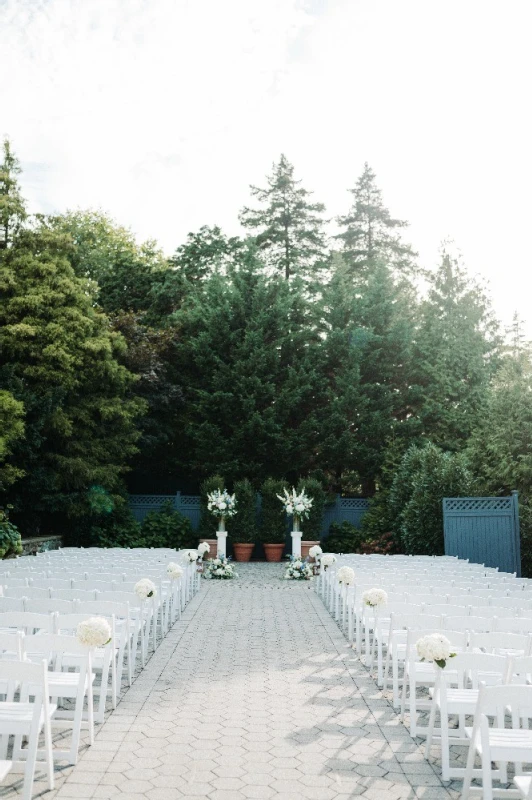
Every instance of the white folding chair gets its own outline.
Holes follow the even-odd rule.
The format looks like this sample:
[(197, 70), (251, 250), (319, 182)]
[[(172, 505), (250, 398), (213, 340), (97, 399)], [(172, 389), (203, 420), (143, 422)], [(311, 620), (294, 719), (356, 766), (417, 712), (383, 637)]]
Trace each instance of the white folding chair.
[[(53, 755), (56, 760), (66, 760), (70, 764), (77, 764), (84, 707), (85, 698), (87, 698), (87, 724), (90, 744), (94, 743), (94, 714), (92, 685), (95, 677), (92, 671), (92, 651), (80, 643), (75, 637), (45, 633), (23, 637), (23, 646), (25, 657), (35, 660), (37, 654), (46, 656), (52, 670), (48, 672), (48, 691), (56, 707), (60, 699), (72, 699), (75, 705), (73, 713), (58, 708), (52, 722), (52, 727), (72, 729), (71, 745), (68, 750), (55, 749)], [(74, 666), (80, 670), (75, 672), (68, 671)]]
[[(0, 701), (0, 725), (1, 747), (3, 759), (0, 771), (4, 778), (10, 768), (23, 768), (24, 776), (22, 800), (31, 800), (41, 731), (44, 731), (45, 745), (44, 752), (49, 790), (54, 788), (53, 756), (52, 749), (51, 720), (57, 708), (49, 702), (48, 674), (46, 661), (36, 664), (22, 661), (0, 660), (0, 683), (6, 685), (6, 701)], [(17, 759), (18, 752), (14, 752), (12, 760), (6, 765), (5, 757), (8, 736), (14, 736), (19, 739), (23, 736), (28, 738), (28, 746), (20, 753), (21, 758)], [(32, 695), (33, 703), (29, 700)], [(14, 699), (18, 693), (18, 700)]]
[[(532, 708), (532, 686), (514, 685), (492, 686), (480, 685), (472, 729), (466, 726), (465, 733), (470, 741), (461, 798), (466, 800), (470, 797), (472, 778), (478, 775), (482, 780), (482, 797), (486, 800), (494, 800), (493, 778), (500, 778), (502, 784), (507, 782), (506, 767), (507, 762), (519, 764), (532, 762), (532, 730), (522, 727), (522, 721)], [(497, 797), (513, 797), (512, 790), (497, 789)], [(511, 728), (505, 727), (505, 719), (509, 709), (511, 714)], [(481, 760), (481, 769), (475, 771), (474, 764), (477, 754)], [(492, 770), (492, 762), (501, 764), (499, 770)], [(490, 717), (494, 719), (493, 727), (489, 723)]]
[[(432, 700), (426, 742), (425, 757), (429, 758), (431, 746), (434, 738), (436, 713), (440, 716), (440, 737), (442, 768), (442, 779), (446, 780), (464, 776), (464, 767), (450, 767), (450, 745), (467, 745), (468, 741), (465, 737), (465, 717), (474, 714), (477, 702), (480, 683), (488, 681), (492, 684), (503, 684), (507, 673), (508, 660), (505, 656), (482, 653), (463, 652), (448, 661), (445, 669), (440, 669), (437, 665), (433, 665), (435, 673), (435, 687), (431, 690)], [(459, 723), (458, 729), (453, 728), (450, 736), (449, 721), (450, 716), (457, 716)]]

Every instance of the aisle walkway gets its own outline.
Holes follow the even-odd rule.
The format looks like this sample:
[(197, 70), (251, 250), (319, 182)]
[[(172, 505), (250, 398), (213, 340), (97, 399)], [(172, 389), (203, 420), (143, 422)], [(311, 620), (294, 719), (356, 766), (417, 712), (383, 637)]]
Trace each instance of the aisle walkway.
[(132, 800), (174, 800), (183, 797), (208, 797), (212, 800), (243, 800), (250, 798), (281, 800), (330, 800), (360, 796), (377, 800), (404, 798), (450, 798), (458, 795), (446, 789), (385, 700), (357, 661), (309, 583), (297, 584), (279, 581), (280, 565), (242, 565), (238, 582), (203, 582), (202, 589), (98, 734), (94, 746), (86, 751), (57, 791), (45, 798), (116, 798)]

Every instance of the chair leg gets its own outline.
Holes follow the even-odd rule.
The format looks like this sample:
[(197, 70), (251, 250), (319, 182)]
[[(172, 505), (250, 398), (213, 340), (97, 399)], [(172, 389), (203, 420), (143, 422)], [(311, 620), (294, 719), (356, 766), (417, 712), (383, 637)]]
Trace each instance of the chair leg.
[(29, 743), (26, 751), (26, 755), (24, 771), (23, 792), (22, 794), (23, 800), (32, 800), (35, 769), (37, 757), (38, 745), (38, 732), (31, 732), (29, 738)]
[[(475, 738), (475, 732), (473, 729), (472, 738), (469, 747), (462, 789), (461, 800), (468, 800), (470, 792), (472, 778), (476, 751), (474, 744)], [(491, 780), (491, 774), (490, 776), (490, 782)]]
[(489, 757), (489, 753), (485, 753), (483, 749), (481, 756), (482, 772), (482, 782), (483, 800), (493, 800), (492, 774), (491, 767), (491, 761)]
[(429, 760), (435, 724), (436, 712), (437, 700), (435, 691), (432, 703), (430, 712), (425, 749), (425, 758)]

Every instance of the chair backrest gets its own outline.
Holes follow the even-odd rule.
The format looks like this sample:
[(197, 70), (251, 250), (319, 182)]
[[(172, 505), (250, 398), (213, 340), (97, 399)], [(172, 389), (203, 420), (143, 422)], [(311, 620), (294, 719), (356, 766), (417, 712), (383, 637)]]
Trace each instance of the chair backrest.
[(30, 579), (29, 585), (33, 588), (52, 589), (71, 589), (71, 582), (70, 578), (65, 578), (47, 577), (45, 578)]
[(532, 656), (515, 656), (509, 659), (509, 663), (507, 679), (507, 683), (521, 683), (526, 685), (530, 685), (532, 680)]
[(46, 614), (26, 612), (2, 612), (0, 615), (0, 628), (11, 628), (23, 631), (27, 634), (31, 634), (35, 631), (41, 631), (52, 632), (54, 628), (54, 614)]
[(443, 629), (488, 632), (494, 630), (495, 626), (493, 618), (470, 616), (458, 616), (444, 616), (443, 618), (442, 625)]
[(54, 599), (82, 600), (92, 600), (96, 599), (96, 590), (85, 591), (80, 589), (59, 590), (51, 589), (51, 598)]
[(21, 597), (20, 598), (16, 598), (0, 596), (0, 612), (15, 611), (25, 611), (25, 598)]
[(18, 661), (22, 659), (22, 642), (24, 635), (20, 630), (13, 633), (0, 632), (0, 659), (15, 657)]
[(50, 591), (49, 589), (34, 587), (4, 587), (4, 596), (18, 598), (24, 597), (33, 598), (50, 598)]
[[(26, 701), (30, 693), (34, 698), (33, 721), (39, 720), (41, 713), (41, 703), (47, 707), (49, 695), (48, 689), (47, 666), (46, 660), (42, 660), (38, 663), (21, 660), (0, 659), (0, 681), (7, 684), (6, 699), (12, 702), (18, 690), (20, 701)], [(0, 733), (9, 733), (9, 721), (4, 717), (1, 722)], [(16, 717), (14, 721), (16, 726)]]
[(117, 619), (121, 618), (126, 620), (129, 616), (130, 608), (129, 603), (125, 603), (111, 600), (96, 600), (94, 601), (85, 601), (79, 604), (79, 610), (75, 613), (83, 613), (89, 616), (99, 615), (104, 616), (110, 616), (114, 615)]
[(532, 634), (532, 618), (520, 617), (497, 617), (495, 621), (496, 625), (495, 630), (503, 632), (522, 633)]
[(29, 612), (40, 613), (51, 613), (55, 612), (62, 613), (74, 613), (77, 608), (78, 601), (74, 600), (48, 599), (45, 598), (41, 600), (36, 600), (26, 599), (25, 604), (25, 610)]
[[(509, 684), (500, 686), (493, 686), (481, 685), (474, 720), (474, 729), (478, 729), (483, 723), (482, 718), (495, 716), (500, 720), (504, 720), (508, 707), (511, 712), (513, 728), (519, 728), (519, 719), (529, 717), (532, 706), (532, 686), (516, 685)], [(484, 725), (488, 724), (486, 719)]]
[(440, 629), (441, 625), (441, 615), (409, 614), (402, 614), (392, 613), (390, 620), (390, 631), (394, 631), (414, 629), (430, 629), (430, 633)]
[(503, 632), (471, 632), (469, 646), (471, 650), (480, 649), (485, 652), (506, 655), (511, 651), (514, 655), (528, 656), (530, 648), (530, 637), (526, 634)]
[(487, 683), (491, 685), (501, 683), (505, 680), (507, 674), (509, 659), (503, 655), (465, 651), (458, 653), (446, 663), (450, 668), (442, 671), (441, 677), (456, 684), (462, 689), (469, 688), (478, 689), (481, 683)]
[(455, 605), (426, 604), (424, 607), (424, 612), (433, 615), (440, 615), (451, 616), (468, 615), (469, 610), (467, 606)]

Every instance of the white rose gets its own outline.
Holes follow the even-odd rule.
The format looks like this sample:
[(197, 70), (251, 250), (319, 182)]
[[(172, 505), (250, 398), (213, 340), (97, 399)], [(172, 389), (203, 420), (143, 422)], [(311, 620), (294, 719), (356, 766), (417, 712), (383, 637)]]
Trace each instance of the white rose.
[(155, 584), (149, 579), (145, 578), (138, 581), (134, 588), (135, 592), (139, 598), (139, 599), (144, 600), (153, 597), (155, 597), (157, 592)]
[(298, 503), (295, 507), (296, 512), (300, 513), (304, 511), (305, 511), (305, 507), (302, 503)]
[(318, 556), (322, 554), (322, 549), (319, 545), (315, 545), (309, 549), (309, 554), (312, 558), (316, 558)]
[(374, 607), (386, 606), (388, 598), (387, 594), (384, 590), (373, 588), (363, 593), (362, 598), (363, 602), (367, 605)]
[(352, 568), (347, 566), (343, 566), (338, 570), (337, 577), (340, 583), (342, 583), (348, 586), (355, 584), (355, 574)]
[(183, 574), (183, 570), (181, 566), (173, 562), (170, 562), (167, 567), (167, 574), (172, 580), (181, 577)]
[(326, 553), (322, 555), (321, 559), (321, 563), (324, 567), (328, 567), (335, 563), (336, 562), (336, 558), (334, 554), (330, 553)]
[(223, 511), (224, 510), (227, 508), (227, 504), (223, 501), (222, 501), (218, 503), (218, 508)]

